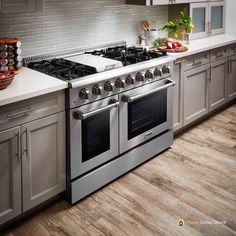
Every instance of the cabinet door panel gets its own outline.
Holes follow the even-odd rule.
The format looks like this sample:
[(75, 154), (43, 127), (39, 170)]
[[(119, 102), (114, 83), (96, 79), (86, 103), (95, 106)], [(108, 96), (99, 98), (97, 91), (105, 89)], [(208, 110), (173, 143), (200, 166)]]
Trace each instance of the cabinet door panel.
[(27, 124), (22, 127), (22, 145), (24, 149), (22, 161), (23, 189), (23, 211), (25, 211), (52, 197), (65, 190), (65, 122), (64, 113), (59, 113)]
[(229, 58), (229, 68), (228, 85), (228, 97), (230, 100), (236, 97), (236, 56), (233, 56)]
[(209, 90), (210, 88), (209, 95), (209, 110), (211, 111), (220, 106), (226, 102), (227, 97), (226, 92), (227, 94), (226, 86), (227, 66), (226, 60), (224, 58), (223, 60), (217, 61), (211, 64), (211, 76)]
[(0, 200), (0, 225), (18, 215), (21, 213), (21, 162), (19, 158), (20, 156), (20, 147), (19, 143), (20, 133), (20, 128), (19, 127), (11, 129), (1, 132), (0, 133)]
[(220, 34), (224, 32), (225, 24), (225, 15), (224, 2), (213, 2), (209, 3), (209, 16), (211, 24), (210, 25), (210, 33), (211, 35)]
[(188, 71), (184, 73), (184, 125), (186, 125), (206, 114), (207, 114), (208, 110), (208, 88), (207, 90), (208, 85), (209, 71), (209, 66), (203, 66), (198, 68)]
[(174, 85), (173, 96), (173, 126), (175, 131), (182, 127), (182, 96), (181, 91), (183, 91), (182, 87), (181, 89), (182, 84), (181, 77), (181, 65), (180, 63), (174, 65), (174, 72), (173, 79), (176, 83), (175, 87)]
[(193, 23), (195, 27), (190, 35), (191, 39), (207, 37), (209, 28), (208, 22), (209, 16), (209, 10), (208, 3), (192, 3), (194, 4), (190, 4), (190, 15), (192, 18)]

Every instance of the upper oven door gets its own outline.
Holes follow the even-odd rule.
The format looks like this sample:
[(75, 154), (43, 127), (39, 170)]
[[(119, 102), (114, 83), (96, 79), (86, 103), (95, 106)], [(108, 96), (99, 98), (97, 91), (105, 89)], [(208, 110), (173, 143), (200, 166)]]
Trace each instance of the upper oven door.
[(70, 153), (70, 166), (71, 180), (86, 172), (92, 169), (113, 158), (118, 155), (118, 107), (119, 103), (118, 100), (118, 96), (113, 96), (78, 108), (76, 108), (70, 111), (70, 135), (69, 139)]
[(159, 81), (125, 92), (121, 94), (120, 111), (120, 153), (124, 152), (134, 147), (159, 134), (167, 130), (172, 128), (173, 122), (172, 113), (172, 88), (175, 83), (169, 79), (164, 79)]

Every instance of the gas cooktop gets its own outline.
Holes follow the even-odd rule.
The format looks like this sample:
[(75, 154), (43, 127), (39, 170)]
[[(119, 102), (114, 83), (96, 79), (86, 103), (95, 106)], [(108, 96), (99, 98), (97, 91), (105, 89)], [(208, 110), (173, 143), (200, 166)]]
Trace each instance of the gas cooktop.
[(98, 72), (97, 71), (96, 68), (86, 65), (74, 62), (69, 60), (63, 59), (55, 59), (51, 60), (44, 60), (37, 62), (32, 62), (28, 64), (28, 67), (32, 69), (46, 74), (57, 78), (63, 80), (72, 80), (81, 77), (94, 74)]
[(114, 47), (109, 47), (105, 49), (90, 51), (84, 53), (76, 56), (57, 59), (37, 61), (38, 62), (30, 62), (27, 66), (32, 69), (46, 74), (57, 78), (62, 80), (69, 81), (80, 78), (100, 72), (117, 68), (134, 64), (141, 62), (146, 61), (164, 56), (166, 56), (166, 53), (158, 51), (149, 51), (145, 49), (138, 47), (116, 46)]
[(111, 59), (121, 61), (124, 66), (125, 66), (145, 61), (152, 59), (158, 58), (162, 56), (166, 56), (166, 52), (156, 51), (149, 51), (140, 47), (131, 47), (121, 46), (117, 46), (115, 47), (111, 47), (106, 49), (96, 50), (88, 52), (86, 52), (86, 54), (90, 54)]

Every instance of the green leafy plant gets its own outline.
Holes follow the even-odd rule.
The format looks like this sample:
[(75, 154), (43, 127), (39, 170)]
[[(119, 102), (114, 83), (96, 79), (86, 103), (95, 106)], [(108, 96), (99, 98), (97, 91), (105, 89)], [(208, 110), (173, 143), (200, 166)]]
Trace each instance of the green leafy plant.
[(186, 10), (180, 12), (180, 16), (178, 22), (180, 30), (180, 33), (184, 34), (187, 33), (191, 33), (191, 32), (194, 27), (193, 23), (192, 22), (192, 18), (186, 14)]
[(160, 28), (159, 31), (163, 31), (165, 30), (172, 36), (170, 37), (177, 38), (178, 36), (177, 31), (178, 33), (178, 27), (174, 22), (170, 21), (168, 22), (166, 22), (163, 27)]
[(162, 46), (165, 46), (166, 38), (157, 38), (153, 43), (153, 47), (156, 48), (158, 48)]

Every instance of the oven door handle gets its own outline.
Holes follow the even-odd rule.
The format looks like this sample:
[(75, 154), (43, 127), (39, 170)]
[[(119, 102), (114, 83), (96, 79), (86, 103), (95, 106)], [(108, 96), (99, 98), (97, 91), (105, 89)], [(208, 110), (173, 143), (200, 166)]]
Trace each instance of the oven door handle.
[(169, 79), (168, 79), (166, 84), (162, 86), (157, 88), (150, 91), (145, 92), (135, 96), (130, 96), (126, 95), (122, 96), (122, 101), (125, 102), (129, 103), (134, 101), (138, 99), (151, 94), (165, 89), (171, 86), (174, 86), (176, 84), (173, 80)]
[(107, 110), (109, 110), (113, 108), (115, 108), (119, 106), (119, 102), (117, 100), (113, 99), (111, 101), (112, 103), (104, 107), (102, 107), (98, 109), (90, 111), (91, 112), (84, 113), (80, 111), (75, 111), (73, 114), (74, 118), (78, 120), (83, 120), (96, 114), (103, 112)]

